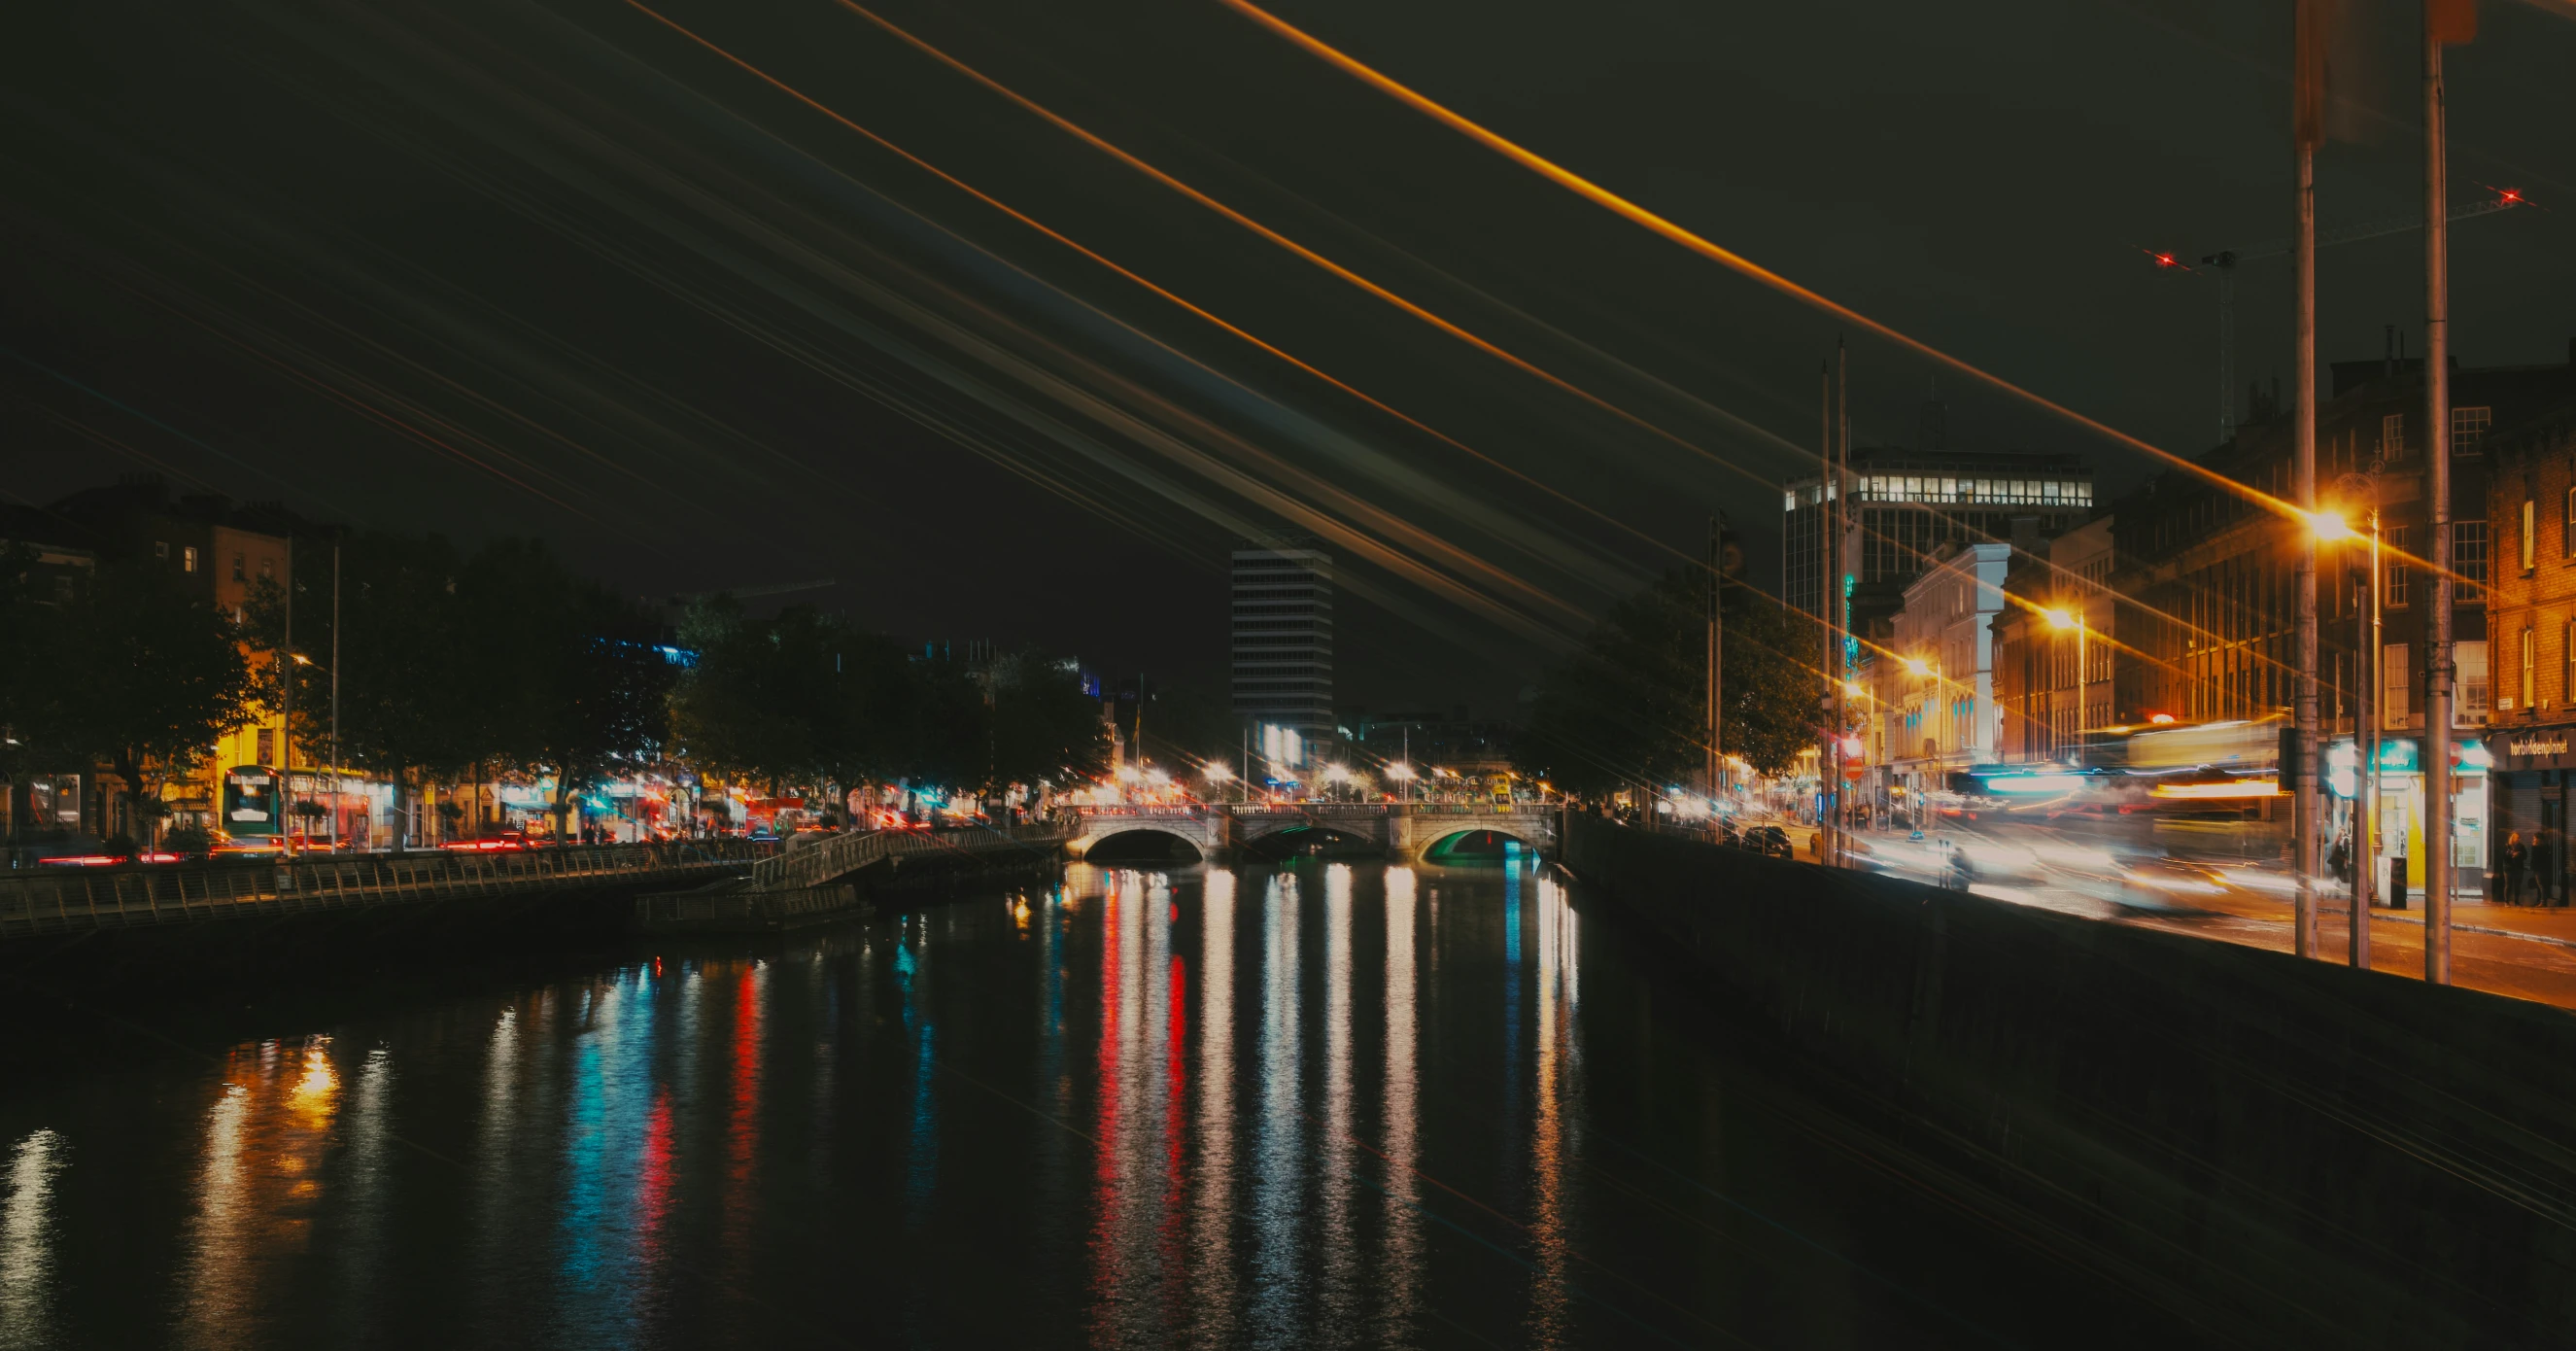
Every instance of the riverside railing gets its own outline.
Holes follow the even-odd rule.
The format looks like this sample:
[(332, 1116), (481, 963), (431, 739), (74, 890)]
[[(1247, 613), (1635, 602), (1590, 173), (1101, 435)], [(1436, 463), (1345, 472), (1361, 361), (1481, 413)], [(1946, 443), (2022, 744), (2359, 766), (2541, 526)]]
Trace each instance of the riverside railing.
[(709, 840), (542, 848), (502, 853), (427, 851), (399, 854), (310, 858), (259, 864), (236, 862), (33, 873), (0, 877), (0, 938), (472, 897), (498, 897), (587, 884), (664, 881), (749, 871), (778, 847), (769, 841)]
[(832, 835), (761, 861), (752, 869), (750, 889), (760, 891), (785, 891), (817, 886), (889, 858), (942, 854), (959, 855), (1011, 850), (1043, 852), (1073, 837), (1069, 822), (1046, 821), (1014, 826), (978, 827), (954, 830), (885, 830)]

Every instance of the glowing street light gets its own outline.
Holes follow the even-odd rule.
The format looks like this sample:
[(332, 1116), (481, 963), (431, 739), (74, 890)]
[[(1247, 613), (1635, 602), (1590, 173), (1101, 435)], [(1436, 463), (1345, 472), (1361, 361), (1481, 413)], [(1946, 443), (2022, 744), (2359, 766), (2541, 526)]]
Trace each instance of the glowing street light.
[(2071, 631), (2080, 628), (2080, 621), (2069, 612), (2063, 609), (2048, 609), (2043, 612), (2052, 627), (2061, 631)]
[(2332, 512), (2320, 511), (2308, 514), (2308, 521), (2311, 533), (2319, 543), (2332, 543), (2358, 540), (2361, 536), (2344, 517)]
[(1409, 781), (1415, 778), (1415, 770), (1407, 763), (1399, 761), (1388, 765), (1385, 771), (1388, 778), (1400, 781)]
[(1919, 678), (1933, 675), (1933, 668), (1927, 660), (1915, 657), (1909, 657), (1902, 660), (1908, 673)]
[(1203, 778), (1210, 783), (1223, 783), (1231, 780), (1234, 774), (1224, 762), (1210, 762), (1203, 771)]

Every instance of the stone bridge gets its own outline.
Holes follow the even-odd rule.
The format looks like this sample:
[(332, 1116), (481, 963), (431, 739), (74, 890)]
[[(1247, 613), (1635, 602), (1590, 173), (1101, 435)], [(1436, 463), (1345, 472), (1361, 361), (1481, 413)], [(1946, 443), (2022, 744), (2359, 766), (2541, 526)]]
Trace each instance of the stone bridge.
[(1477, 832), (1494, 832), (1537, 852), (1552, 854), (1557, 844), (1559, 811), (1536, 807), (1501, 809), (1482, 804), (1253, 803), (1166, 807), (1116, 805), (1061, 808), (1075, 826), (1066, 851), (1078, 860), (1104, 839), (1140, 831), (1176, 837), (1192, 845), (1205, 858), (1223, 858), (1242, 847), (1292, 832), (1329, 832), (1339, 843), (1379, 847), (1389, 858), (1410, 863), (1432, 857), (1443, 843)]

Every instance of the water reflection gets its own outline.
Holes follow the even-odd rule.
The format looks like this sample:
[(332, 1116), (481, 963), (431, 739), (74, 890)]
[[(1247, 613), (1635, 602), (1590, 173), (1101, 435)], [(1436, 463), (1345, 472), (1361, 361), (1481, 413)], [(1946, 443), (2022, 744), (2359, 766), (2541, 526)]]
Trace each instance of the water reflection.
[(1263, 960), (1258, 1112), (1251, 1198), (1247, 1222), (1253, 1238), (1253, 1295), (1248, 1315), (1250, 1338), (1255, 1345), (1286, 1346), (1301, 1342), (1297, 1316), (1306, 1299), (1299, 1226), (1305, 1172), (1301, 1069), (1299, 877), (1284, 871), (1268, 877), (1263, 901), (1261, 941)]
[(1416, 1057), (1415, 875), (1410, 868), (1392, 867), (1385, 873), (1385, 957), (1382, 1134), (1385, 1197), (1383, 1281), (1384, 1323), (1396, 1329), (1407, 1328), (1415, 1321), (1422, 1260), (1418, 1182), (1415, 1175), (1418, 1119)]
[(339, 1077), (328, 1052), (329, 1038), (315, 1036), (293, 1047), (274, 1039), (234, 1050), (205, 1121), (192, 1220), (187, 1237), (188, 1260), (180, 1278), (179, 1338), (184, 1346), (238, 1347), (256, 1341), (268, 1309), (260, 1286), (274, 1259), (303, 1254), (323, 1191), (321, 1167), (339, 1097)]
[(52, 1129), (38, 1128), (21, 1139), (10, 1153), (5, 1202), (0, 1202), (0, 1347), (10, 1351), (51, 1346), (51, 1288), (56, 1220), (53, 1214), (54, 1176), (64, 1166), (62, 1138)]
[(1234, 997), (1236, 877), (1229, 871), (1212, 871), (1205, 879), (1201, 908), (1201, 960), (1198, 1118), (1192, 1213), (1193, 1262), (1190, 1272), (1197, 1304), (1192, 1341), (1199, 1346), (1224, 1346), (1233, 1343), (1235, 1290), (1231, 1252), (1234, 1212)]
[[(1566, 887), (1517, 860), (1498, 869), (1317, 866), (1143, 873), (1069, 869), (1062, 887), (941, 904), (827, 935), (708, 946), (546, 984), (230, 1048), (213, 1069), (122, 1071), (149, 1092), (114, 1101), (97, 1088), (0, 1106), (0, 1345), (542, 1345), (644, 1347), (905, 1343), (1034, 1346), (1626, 1345), (1660, 1338), (1910, 1345), (1948, 1337), (1914, 1322), (1925, 1301), (1855, 1293), (1852, 1262), (1930, 1287), (1912, 1264), (1946, 1262), (1938, 1289), (1997, 1325), (2036, 1327), (2008, 1305), (1955, 1292), (2030, 1261), (1945, 1210), (1933, 1228), (1885, 1228), (1920, 1196), (1789, 1120), (1704, 1038), (1674, 1026), (1619, 948), (1592, 941)], [(125, 1225), (64, 1224), (113, 1207)]]
[(1569, 1316), (1571, 1251), (1567, 1212), (1568, 1162), (1574, 1113), (1569, 1110), (1574, 1055), (1574, 917), (1559, 887), (1542, 880), (1536, 909), (1537, 957), (1534, 1122), (1531, 1153), (1534, 1188), (1530, 1233), (1536, 1256), (1536, 1279), (1531, 1283), (1533, 1344), (1560, 1345), (1571, 1329)]

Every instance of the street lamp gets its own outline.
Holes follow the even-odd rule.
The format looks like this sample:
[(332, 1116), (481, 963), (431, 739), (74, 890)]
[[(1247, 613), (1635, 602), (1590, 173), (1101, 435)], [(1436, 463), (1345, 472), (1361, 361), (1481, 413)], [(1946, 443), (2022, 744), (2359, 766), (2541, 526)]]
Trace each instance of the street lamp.
[(2043, 612), (2053, 628), (2061, 632), (2071, 630), (2077, 634), (2078, 656), (2075, 686), (2078, 713), (2075, 735), (2077, 752), (2080, 757), (2087, 726), (2088, 704), (2085, 695), (2089, 673), (2087, 669), (2087, 643), (2089, 628), (2083, 616), (2064, 609), (2051, 608)]
[(1411, 802), (1411, 786), (1416, 777), (1415, 771), (1409, 763), (1401, 760), (1389, 764), (1384, 771), (1388, 778), (1402, 785), (1407, 803)]
[[(2374, 461), (2366, 473), (2346, 473), (2337, 480), (2338, 495), (2366, 506), (2366, 538), (2339, 514), (2320, 512), (2310, 518), (2317, 540), (2367, 544), (2366, 573), (2356, 568), (2356, 580), (2369, 587), (2370, 603), (2366, 611), (2355, 605), (2356, 647), (2353, 666), (2354, 743), (2358, 762), (2354, 792), (2347, 954), (2349, 963), (2358, 969), (2371, 970), (2369, 918), (2377, 868), (2375, 836), (2379, 825), (2380, 755), (2380, 718), (2374, 715), (2371, 695), (2381, 651), (2379, 468)], [(2447, 754), (2449, 736), (2428, 727), (2427, 744), (2438, 743)]]

